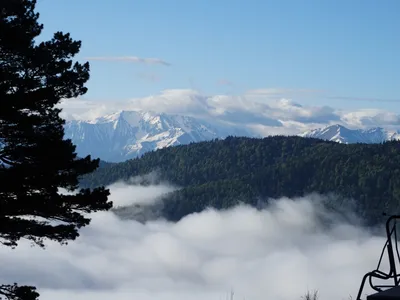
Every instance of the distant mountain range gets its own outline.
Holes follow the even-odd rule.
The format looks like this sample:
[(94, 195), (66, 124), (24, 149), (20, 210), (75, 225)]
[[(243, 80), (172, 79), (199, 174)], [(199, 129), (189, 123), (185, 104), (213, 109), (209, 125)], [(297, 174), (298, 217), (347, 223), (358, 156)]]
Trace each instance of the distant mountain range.
[(378, 127), (367, 129), (356, 129), (352, 130), (340, 125), (333, 125), (323, 128), (317, 129), (309, 131), (299, 134), (299, 136), (317, 138), (330, 141), (347, 144), (358, 143), (381, 143), (385, 141), (392, 140), (400, 140), (400, 133), (396, 131), (390, 131), (383, 128)]
[(123, 111), (89, 121), (67, 121), (65, 127), (65, 137), (70, 138), (77, 147), (77, 151), (78, 155), (82, 156), (90, 154), (94, 157), (98, 157), (105, 161), (114, 162), (119, 162), (139, 156), (146, 152), (172, 146), (210, 140), (217, 138), (224, 138), (230, 135), (241, 136), (253, 136), (250, 132), (239, 127), (218, 124), (214, 125), (207, 122), (190, 117), (178, 115), (160, 114), (151, 112), (135, 111)]
[[(66, 122), (65, 129), (65, 137), (70, 138), (77, 147), (77, 152), (79, 156), (91, 155), (110, 162), (119, 162), (140, 156), (147, 152), (167, 147), (217, 139), (222, 139), (228, 136), (260, 137), (260, 135), (242, 126), (234, 125), (216, 121), (212, 122), (186, 116), (140, 111), (123, 111), (88, 121), (79, 121), (75, 120)], [(317, 138), (342, 143), (379, 143), (389, 140), (400, 139), (400, 132), (390, 131), (378, 127), (365, 130), (361, 129), (352, 130), (340, 125), (332, 125), (324, 128), (313, 130), (297, 134), (300, 136)]]

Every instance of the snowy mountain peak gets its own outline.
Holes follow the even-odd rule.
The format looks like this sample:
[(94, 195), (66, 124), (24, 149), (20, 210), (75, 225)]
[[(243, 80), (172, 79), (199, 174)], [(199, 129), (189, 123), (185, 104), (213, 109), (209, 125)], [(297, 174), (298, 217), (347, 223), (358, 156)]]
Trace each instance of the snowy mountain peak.
[[(187, 116), (152, 112), (154, 111), (126, 111), (122, 110), (96, 119), (85, 121), (68, 121), (65, 126), (65, 137), (70, 138), (77, 147), (77, 152), (79, 156), (91, 155), (112, 162), (118, 162), (137, 157), (146, 152), (177, 145), (203, 141), (219, 138), (224, 138), (230, 135), (239, 136), (259, 137), (259, 134), (240, 123), (236, 125), (219, 120), (207, 121)], [(400, 140), (400, 132), (387, 130), (379, 127), (367, 129), (350, 129), (337, 124), (304, 132), (299, 136), (317, 138), (346, 144), (357, 143), (379, 143), (389, 140)]]
[(341, 125), (337, 124), (322, 128), (310, 130), (299, 135), (305, 137), (310, 137), (342, 143), (348, 144), (355, 143), (380, 143), (389, 140), (400, 140), (400, 133), (395, 131), (391, 131), (378, 127), (367, 129), (349, 129)]
[(80, 122), (83, 122), (91, 124), (100, 124), (117, 122), (121, 120), (125, 120), (126, 121), (132, 125), (137, 125), (139, 121), (145, 113), (140, 111), (123, 111), (123, 110), (114, 113), (97, 118), (92, 120), (82, 121)]
[(139, 156), (146, 152), (176, 145), (209, 140), (216, 138), (224, 138), (229, 135), (250, 135), (246, 131), (231, 126), (211, 125), (210, 123), (191, 117), (179, 115), (171, 115), (163, 113), (157, 113), (149, 111), (120, 111), (115, 113), (92, 120), (84, 121), (68, 121), (65, 126), (65, 137), (70, 138), (77, 147), (77, 151), (78, 155), (86, 155), (90, 154), (94, 157), (99, 157), (104, 160), (115, 162), (122, 161)]

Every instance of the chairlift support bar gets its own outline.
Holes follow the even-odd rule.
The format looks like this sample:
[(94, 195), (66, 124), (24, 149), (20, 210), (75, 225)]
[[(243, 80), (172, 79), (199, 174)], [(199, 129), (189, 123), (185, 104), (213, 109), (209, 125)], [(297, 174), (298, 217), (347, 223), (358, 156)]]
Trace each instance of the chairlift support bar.
[[(361, 300), (362, 293), (367, 279), (368, 279), (370, 287), (378, 293), (367, 296), (367, 300), (386, 300), (393, 299), (400, 300), (400, 274), (397, 274), (395, 256), (397, 260), (400, 264), (400, 257), (397, 240), (397, 233), (396, 226), (398, 219), (400, 222), (400, 215), (394, 215), (389, 217), (386, 223), (386, 233), (387, 239), (382, 251), (376, 270), (369, 272), (364, 275), (356, 300)], [(386, 248), (389, 261), (389, 272), (387, 273), (379, 270), (384, 254)], [(393, 279), (393, 284), (378, 285), (374, 284), (372, 278), (384, 280), (389, 280)], [(392, 240), (394, 237), (394, 246)]]

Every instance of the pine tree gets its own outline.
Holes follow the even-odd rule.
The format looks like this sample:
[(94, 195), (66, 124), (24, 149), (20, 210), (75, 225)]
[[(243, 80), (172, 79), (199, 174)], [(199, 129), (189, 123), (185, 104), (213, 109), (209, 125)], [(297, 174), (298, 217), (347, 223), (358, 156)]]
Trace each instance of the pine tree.
[[(73, 240), (79, 236), (78, 229), (89, 224), (90, 219), (86, 213), (108, 210), (113, 206), (108, 200), (109, 191), (103, 187), (91, 190), (87, 189), (78, 190), (79, 177), (93, 171), (98, 167), (99, 160), (92, 160), (90, 156), (78, 158), (71, 140), (64, 139), (64, 121), (59, 115), (61, 111), (56, 105), (62, 100), (80, 96), (86, 93), (87, 89), (84, 85), (89, 78), (89, 64), (73, 63), (73, 58), (80, 50), (81, 42), (73, 40), (68, 33), (56, 32), (51, 40), (37, 43), (37, 39), (44, 26), (38, 22), (39, 14), (35, 12), (36, 0), (0, 0), (0, 172), (0, 243), (6, 246), (17, 247), (19, 239), (27, 239), (37, 246), (44, 247), (43, 239), (50, 239), (62, 243)], [(0, 299), (37, 299), (38, 295), (34, 287), (11, 285), (1, 285), (0, 290)], [(59, 193), (59, 187), (72, 192), (67, 195)]]

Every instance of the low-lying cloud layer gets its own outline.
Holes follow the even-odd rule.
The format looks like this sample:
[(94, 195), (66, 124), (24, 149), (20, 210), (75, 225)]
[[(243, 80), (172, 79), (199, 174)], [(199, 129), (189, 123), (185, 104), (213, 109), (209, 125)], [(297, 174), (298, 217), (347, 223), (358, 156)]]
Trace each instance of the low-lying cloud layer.
[(321, 91), (309, 90), (296, 90), (266, 89), (250, 91), (243, 95), (205, 95), (197, 91), (188, 89), (175, 89), (171, 90), (165, 90), (158, 94), (142, 98), (136, 98), (121, 102), (109, 101), (92, 101), (76, 99), (65, 101), (60, 105), (63, 109), (62, 116), (67, 119), (89, 120), (122, 110), (140, 110), (191, 116), (207, 120), (219, 121), (240, 126), (244, 125), (255, 130), (259, 135), (284, 134), (297, 134), (308, 130), (335, 124), (340, 124), (350, 128), (364, 128), (381, 126), (388, 128), (397, 128), (400, 124), (400, 116), (394, 112), (375, 109), (361, 109), (349, 111), (327, 106), (310, 106), (302, 105), (284, 97), (285, 95), (306, 94), (317, 95)]
[[(155, 299), (160, 300), (225, 299), (232, 289), (235, 299), (251, 299), (255, 300), (276, 299), (290, 300), (299, 298), (308, 290), (318, 289), (322, 300), (347, 299), (349, 295), (356, 296), (362, 276), (375, 267), (384, 239), (369, 233), (355, 224), (334, 222), (328, 227), (320, 227), (321, 215), (331, 220), (340, 220), (324, 209), (315, 199), (306, 198), (277, 200), (270, 208), (260, 211), (242, 205), (223, 212), (210, 210), (188, 216), (176, 224), (159, 220), (142, 224), (132, 220), (122, 220), (110, 212), (95, 213), (90, 226), (81, 230), (81, 237), (64, 247), (50, 241), (46, 250), (30, 247), (29, 243), (23, 243), (15, 250), (0, 246), (1, 283), (15, 282), (38, 285), (42, 300), (65, 299), (87, 300), (118, 299)], [(111, 187), (112, 200), (121, 205), (136, 203), (143, 194), (157, 197), (164, 191), (168, 191), (169, 186), (125, 187), (119, 184)]]

